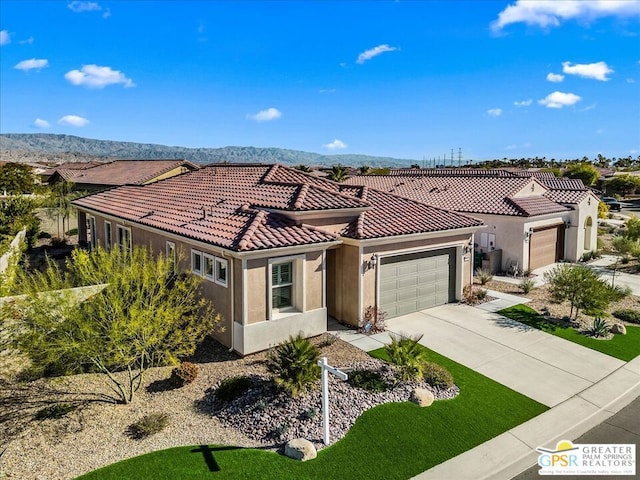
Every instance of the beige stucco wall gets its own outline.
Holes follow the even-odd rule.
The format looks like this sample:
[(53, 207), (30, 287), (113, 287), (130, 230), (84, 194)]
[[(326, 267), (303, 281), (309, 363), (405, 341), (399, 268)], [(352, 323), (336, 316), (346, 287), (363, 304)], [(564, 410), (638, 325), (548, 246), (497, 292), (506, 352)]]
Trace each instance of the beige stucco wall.
[(378, 296), (377, 273), (379, 262), (371, 269), (368, 264), (374, 255), (391, 255), (445, 248), (456, 248), (456, 298), (461, 298), (462, 287), (471, 282), (471, 274), (470, 255), (463, 255), (464, 247), (472, 241), (472, 236), (467, 234), (445, 237), (438, 237), (432, 238), (358, 247), (357, 245), (343, 245), (327, 252), (327, 303), (329, 315), (341, 321), (358, 327), (366, 307), (376, 305)]
[[(597, 246), (597, 225), (598, 205), (599, 199), (593, 195), (589, 195), (580, 203), (576, 209), (569, 214), (570, 226), (565, 232), (566, 243), (565, 258), (570, 261), (578, 261), (585, 252), (596, 250)], [(585, 226), (587, 218), (591, 218), (592, 228), (586, 230)], [(590, 241), (584, 241), (588, 232), (590, 235)]]
[(359, 290), (361, 266), (361, 256), (357, 246), (343, 244), (337, 248), (327, 251), (327, 307), (329, 315), (340, 321), (357, 326), (360, 314), (359, 309)]

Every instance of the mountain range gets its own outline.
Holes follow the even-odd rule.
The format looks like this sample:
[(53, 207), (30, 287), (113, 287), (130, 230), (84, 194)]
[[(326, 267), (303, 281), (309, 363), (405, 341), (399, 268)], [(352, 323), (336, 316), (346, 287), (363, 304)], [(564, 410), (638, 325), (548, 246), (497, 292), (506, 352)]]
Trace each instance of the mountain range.
[(44, 161), (63, 162), (85, 161), (97, 158), (101, 160), (124, 159), (156, 160), (165, 159), (185, 159), (195, 163), (202, 164), (221, 162), (244, 163), (279, 163), (287, 165), (329, 166), (338, 164), (354, 167), (365, 165), (373, 167), (406, 167), (418, 162), (414, 160), (354, 154), (329, 155), (279, 148), (247, 147), (230, 146), (219, 148), (190, 148), (186, 147), (92, 139), (69, 135), (53, 134), (27, 134), (8, 133), (0, 135), (0, 157), (3, 161), (24, 162), (40, 162)]

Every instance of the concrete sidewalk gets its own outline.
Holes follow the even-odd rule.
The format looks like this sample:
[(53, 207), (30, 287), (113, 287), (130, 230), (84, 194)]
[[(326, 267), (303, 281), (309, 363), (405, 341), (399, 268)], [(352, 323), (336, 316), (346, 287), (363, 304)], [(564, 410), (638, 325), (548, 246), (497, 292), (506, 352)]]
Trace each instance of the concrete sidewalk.
[[(498, 299), (475, 307), (459, 304), (449, 304), (389, 320), (387, 326), (389, 331), (396, 334), (423, 335), (420, 343), (444, 355), (552, 408), (543, 414), (487, 442), (417, 476), (421, 480), (450, 478), (461, 479), (509, 479), (536, 463), (537, 455), (534, 448), (541, 446), (553, 447), (561, 439), (573, 440), (618, 411), (640, 395), (640, 357), (627, 363), (500, 316), (495, 311), (522, 302), (522, 298), (497, 292), (489, 292)], [(333, 323), (329, 327), (344, 340), (367, 351), (379, 348), (390, 341), (389, 333), (367, 336)]]

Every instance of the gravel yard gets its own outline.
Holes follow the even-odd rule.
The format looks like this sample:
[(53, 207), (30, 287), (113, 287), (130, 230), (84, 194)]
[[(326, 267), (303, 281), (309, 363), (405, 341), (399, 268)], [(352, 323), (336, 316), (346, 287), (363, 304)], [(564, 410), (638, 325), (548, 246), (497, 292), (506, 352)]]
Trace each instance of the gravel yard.
[[(264, 428), (264, 417), (253, 422), (248, 417), (225, 415), (222, 423), (214, 414), (215, 409), (211, 401), (212, 388), (225, 378), (240, 374), (265, 378), (264, 353), (239, 358), (212, 341), (194, 360), (199, 364), (200, 372), (194, 383), (178, 389), (167, 389), (165, 385), (172, 367), (154, 368), (148, 372), (144, 384), (131, 405), (120, 405), (108, 402), (109, 389), (101, 375), (88, 374), (39, 380), (27, 383), (4, 382), (0, 386), (0, 444), (7, 448), (2, 460), (3, 471), (12, 479), (45, 480), (68, 479), (123, 459), (174, 446), (198, 444), (219, 444), (277, 449), (283, 440), (269, 435), (275, 425), (281, 422), (275, 401), (260, 413), (275, 416)], [(341, 438), (362, 411), (383, 402), (407, 400), (412, 389), (406, 387), (381, 394), (369, 394), (359, 389), (355, 396), (353, 387), (332, 381), (332, 407), (335, 424), (332, 434), (334, 439)], [(337, 340), (333, 345), (322, 347), (322, 355), (328, 357), (330, 364), (343, 368), (360, 365), (373, 366), (379, 362), (348, 343)], [(319, 393), (296, 401), (301, 410), (317, 409), (316, 415), (307, 422), (303, 421), (289, 429), (288, 438), (305, 433), (320, 447), (320, 424)], [(127, 427), (144, 416), (152, 413), (167, 413), (170, 417), (169, 426), (161, 432), (141, 440), (133, 440), (127, 434)], [(74, 404), (78, 408), (60, 419), (35, 420), (34, 415), (43, 408), (56, 403)], [(434, 391), (437, 399), (457, 395), (457, 386), (443, 392)], [(232, 426), (244, 423), (248, 436)], [(295, 414), (288, 414), (288, 421), (292, 420)], [(285, 403), (285, 412), (292, 406)]]

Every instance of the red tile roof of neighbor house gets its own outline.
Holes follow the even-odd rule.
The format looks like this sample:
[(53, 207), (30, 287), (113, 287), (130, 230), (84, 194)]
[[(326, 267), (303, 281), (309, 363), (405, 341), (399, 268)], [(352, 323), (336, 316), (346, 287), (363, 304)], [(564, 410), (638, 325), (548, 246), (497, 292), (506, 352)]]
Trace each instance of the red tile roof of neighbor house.
[[(482, 222), (473, 218), (386, 193), (360, 187), (345, 186), (279, 165), (262, 165), (220, 164), (144, 186), (125, 186), (90, 195), (74, 201), (75, 205), (236, 251), (247, 251), (335, 241), (341, 236), (359, 239), (365, 239), (481, 226)], [(298, 224), (286, 217), (287, 213), (324, 211), (328, 213), (348, 209), (355, 219), (337, 235), (312, 226)]]
[(67, 166), (55, 170), (63, 179), (79, 184), (104, 185), (110, 186), (129, 185), (138, 185), (143, 184), (176, 168), (184, 166), (191, 170), (196, 170), (198, 166), (185, 160), (118, 160), (108, 163), (102, 163), (83, 169), (79, 169)]
[(367, 175), (351, 177), (344, 182), (353, 185), (364, 185), (439, 207), (472, 214), (491, 214), (517, 216), (531, 216), (566, 211), (567, 208), (541, 195), (514, 197), (533, 182), (538, 182), (530, 177), (502, 177), (478, 176), (474, 177), (460, 176), (441, 177), (417, 176), (402, 176), (394, 175), (388, 176)]

